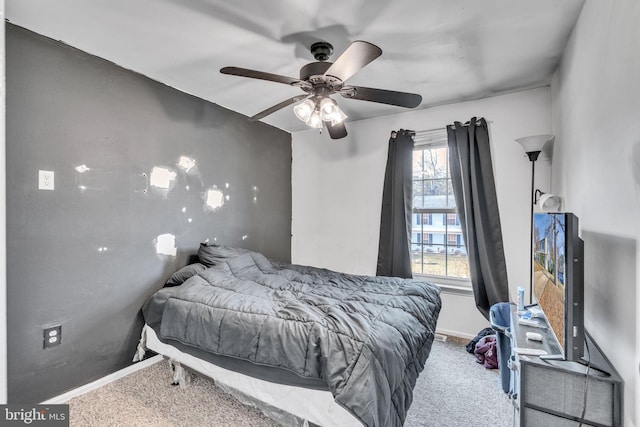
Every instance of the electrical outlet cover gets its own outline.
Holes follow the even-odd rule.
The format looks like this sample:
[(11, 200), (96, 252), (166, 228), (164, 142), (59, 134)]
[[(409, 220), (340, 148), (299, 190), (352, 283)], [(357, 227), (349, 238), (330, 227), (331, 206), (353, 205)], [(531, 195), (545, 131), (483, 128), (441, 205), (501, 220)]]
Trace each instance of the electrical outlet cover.
[(61, 325), (50, 327), (43, 329), (43, 347), (44, 349), (60, 345), (61, 343)]
[(54, 190), (54, 171), (39, 170), (38, 179), (38, 186), (39, 190)]

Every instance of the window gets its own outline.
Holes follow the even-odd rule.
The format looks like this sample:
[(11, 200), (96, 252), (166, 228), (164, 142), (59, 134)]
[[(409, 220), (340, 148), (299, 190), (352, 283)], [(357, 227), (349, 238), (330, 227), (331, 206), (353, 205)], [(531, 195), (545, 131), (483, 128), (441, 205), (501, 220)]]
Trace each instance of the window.
[(433, 235), (430, 233), (425, 233), (423, 238), (423, 242), (430, 245), (433, 244)]
[(417, 137), (413, 158), (413, 213), (416, 218), (411, 235), (415, 237), (411, 244), (413, 273), (418, 275), (435, 276), (468, 281), (470, 276), (467, 255), (452, 187), (449, 169), (446, 128), (441, 130), (425, 132)]

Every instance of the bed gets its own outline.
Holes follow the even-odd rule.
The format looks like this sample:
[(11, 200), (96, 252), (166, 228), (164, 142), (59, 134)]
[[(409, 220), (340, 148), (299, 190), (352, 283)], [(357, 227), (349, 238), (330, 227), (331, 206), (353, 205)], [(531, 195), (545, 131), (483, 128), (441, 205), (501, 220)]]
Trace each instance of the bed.
[(178, 271), (144, 305), (142, 311), (145, 321), (139, 352), (150, 349), (172, 360), (179, 369), (184, 366), (209, 376), (219, 385), (235, 391), (266, 412), (280, 412), (280, 417), (291, 416), (304, 424), (331, 425), (402, 426), (412, 401), (412, 390), (431, 349), (441, 302), (438, 287), (419, 280), (344, 274), (324, 269), (283, 263), (268, 259), (259, 253), (220, 245), (201, 244), (198, 254), (199, 261)]

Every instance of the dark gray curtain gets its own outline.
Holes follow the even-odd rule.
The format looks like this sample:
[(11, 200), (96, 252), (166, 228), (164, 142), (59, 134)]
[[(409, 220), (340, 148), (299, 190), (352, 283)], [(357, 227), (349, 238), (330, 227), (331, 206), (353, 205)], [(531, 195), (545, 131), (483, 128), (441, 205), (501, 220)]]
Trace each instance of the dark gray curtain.
[(509, 301), (507, 275), (500, 221), (493, 173), (487, 124), (483, 117), (477, 121), (475, 117), (463, 126), (459, 121), (447, 127), (450, 169), (456, 203), (469, 258), (471, 279), (476, 305), (481, 313), (488, 319), (491, 306), (496, 303)]
[(389, 276), (405, 278), (412, 278), (410, 249), (411, 229), (412, 194), (412, 165), (414, 142), (413, 138), (414, 132), (402, 129), (397, 132), (393, 132), (389, 142), (388, 156), (385, 174), (382, 205), (378, 259), (376, 275), (381, 276)]

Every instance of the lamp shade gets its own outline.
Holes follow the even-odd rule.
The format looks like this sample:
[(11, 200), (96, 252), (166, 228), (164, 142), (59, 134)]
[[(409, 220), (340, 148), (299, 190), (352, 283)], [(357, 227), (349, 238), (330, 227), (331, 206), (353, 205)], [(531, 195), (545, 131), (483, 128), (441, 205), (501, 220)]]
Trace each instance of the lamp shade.
[(539, 197), (538, 202), (538, 206), (543, 212), (556, 211), (560, 210), (562, 200), (561, 197), (548, 193), (544, 193)]
[(548, 141), (554, 140), (554, 135), (535, 135), (515, 139), (523, 148), (526, 153), (536, 152), (540, 152)]
[(319, 103), (320, 116), (323, 121), (330, 122), (333, 126), (343, 121), (347, 117), (338, 106), (336, 102), (332, 99), (328, 97), (321, 99)]
[(297, 117), (303, 122), (307, 122), (316, 108), (315, 102), (311, 99), (307, 99), (293, 107), (294, 112)]
[(312, 111), (307, 121), (305, 122), (309, 127), (314, 128), (322, 128), (323, 125), (323, 121), (322, 121), (320, 112), (317, 110), (313, 110), (315, 111)]

